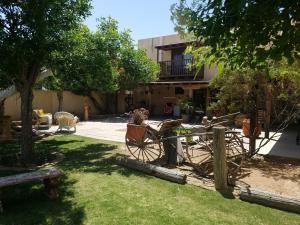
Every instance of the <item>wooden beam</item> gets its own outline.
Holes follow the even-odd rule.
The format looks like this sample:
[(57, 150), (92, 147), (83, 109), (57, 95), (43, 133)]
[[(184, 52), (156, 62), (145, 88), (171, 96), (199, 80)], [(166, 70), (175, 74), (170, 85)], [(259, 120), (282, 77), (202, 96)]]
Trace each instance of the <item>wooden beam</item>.
[(213, 130), (213, 141), (214, 163), (213, 165), (214, 173), (215, 189), (222, 192), (226, 192), (228, 190), (227, 179), (227, 167), (226, 160), (225, 139), (225, 127), (214, 127)]
[(259, 190), (260, 189), (241, 187), (240, 199), (246, 201), (276, 208), (287, 211), (298, 213), (300, 213), (300, 200), (292, 198), (285, 197), (277, 194)]
[(154, 165), (146, 163), (126, 157), (122, 156), (118, 156), (115, 160), (117, 164), (128, 167), (132, 169), (140, 171), (148, 174), (153, 175), (159, 178), (178, 183), (182, 184), (186, 183), (186, 175), (169, 169)]
[(24, 173), (16, 175), (7, 176), (3, 177), (0, 178), (0, 188), (20, 184), (28, 183), (39, 180), (56, 178), (61, 176), (63, 175), (62, 172), (55, 168), (50, 168), (48, 169), (44, 169), (32, 172)]

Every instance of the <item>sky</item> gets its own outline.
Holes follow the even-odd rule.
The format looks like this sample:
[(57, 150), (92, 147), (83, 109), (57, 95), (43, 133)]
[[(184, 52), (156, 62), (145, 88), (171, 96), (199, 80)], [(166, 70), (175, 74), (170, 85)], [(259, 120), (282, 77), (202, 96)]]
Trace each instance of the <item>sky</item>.
[(87, 18), (85, 22), (91, 30), (95, 31), (96, 27), (96, 18), (101, 17), (105, 17), (110, 16), (119, 21), (120, 30), (129, 29), (132, 31), (131, 36), (136, 42), (140, 39), (159, 36), (167, 35), (175, 33), (174, 29), (174, 25), (170, 19), (171, 14), (170, 11), (170, 6), (174, 3), (179, 2), (179, 0), (93, 0), (92, 3), (93, 7), (91, 16)]

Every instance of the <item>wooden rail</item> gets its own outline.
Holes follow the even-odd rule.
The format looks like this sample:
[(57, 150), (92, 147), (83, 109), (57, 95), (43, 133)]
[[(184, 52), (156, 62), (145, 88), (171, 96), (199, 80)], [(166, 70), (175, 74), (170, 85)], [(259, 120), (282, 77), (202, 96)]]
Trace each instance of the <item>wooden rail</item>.
[(182, 59), (184, 60), (179, 60), (163, 61), (159, 62), (160, 66), (160, 78), (169, 78), (173, 77), (184, 78), (188, 78), (193, 79), (195, 76), (196, 75), (197, 79), (203, 79), (204, 75), (204, 71), (203, 67), (197, 74), (197, 70), (193, 68), (193, 69), (188, 68), (189, 63), (190, 64), (193, 64), (193, 60), (191, 59)]

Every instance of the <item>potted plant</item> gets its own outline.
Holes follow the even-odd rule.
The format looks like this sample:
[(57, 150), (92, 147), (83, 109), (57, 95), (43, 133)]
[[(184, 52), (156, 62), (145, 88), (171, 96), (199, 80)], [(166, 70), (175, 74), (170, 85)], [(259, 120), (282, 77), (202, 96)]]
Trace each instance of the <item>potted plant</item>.
[(188, 121), (189, 123), (190, 117), (192, 114), (194, 110), (194, 107), (192, 102), (186, 99), (184, 100), (180, 100), (178, 103), (179, 106), (181, 110), (181, 113), (183, 121), (183, 122), (187, 123)]
[(143, 139), (146, 129), (146, 125), (144, 122), (144, 121), (147, 117), (147, 110), (143, 110), (135, 109), (132, 115), (132, 121), (127, 124), (127, 127), (126, 138), (132, 141), (138, 142), (139, 141)]
[[(250, 137), (250, 119), (244, 119), (243, 121), (243, 125), (242, 127), (243, 133), (245, 136), (246, 137)], [(259, 137), (260, 133), (261, 135), (262, 127), (260, 123), (257, 123), (256, 127), (255, 128), (255, 136), (256, 138)]]

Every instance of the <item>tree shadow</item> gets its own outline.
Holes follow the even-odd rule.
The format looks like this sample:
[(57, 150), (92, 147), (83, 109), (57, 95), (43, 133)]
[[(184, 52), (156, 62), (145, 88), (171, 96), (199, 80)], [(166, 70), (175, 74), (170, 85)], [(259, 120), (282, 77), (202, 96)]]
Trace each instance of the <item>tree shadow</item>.
[(300, 178), (300, 173), (299, 175), (300, 167), (300, 161), (295, 159), (291, 159), (275, 157), (267, 156), (269, 157), (264, 157), (264, 159), (249, 159), (244, 162), (242, 167), (240, 171), (236, 175), (235, 179), (240, 179), (244, 178), (248, 176), (252, 173), (253, 169), (256, 169), (260, 171), (264, 177), (271, 178), (275, 180), (283, 179), (285, 180), (289, 180), (297, 182), (299, 182)]
[[(114, 158), (118, 152), (118, 146), (113, 144), (107, 144), (96, 141), (87, 142), (79, 137), (74, 138), (69, 135), (63, 138), (45, 139), (35, 143), (35, 147), (36, 151), (57, 152), (64, 154), (64, 159), (56, 165), (60, 169), (64, 172), (65, 176), (61, 180), (59, 186), (59, 192), (60, 196), (58, 200), (52, 201), (48, 200), (43, 194), (43, 186), (41, 183), (33, 184), (19, 185), (5, 188), (1, 190), (4, 212), (0, 217), (0, 224), (75, 224), (73, 225), (82, 224), (85, 216), (84, 206), (77, 202), (74, 196), (74, 185), (78, 180), (70, 180), (68, 174), (75, 173), (94, 173), (110, 175), (117, 173), (125, 177), (134, 176), (139, 176), (154, 180), (154, 178), (141, 172), (136, 171), (114, 164)], [(18, 149), (15, 145), (14, 148)]]
[(21, 224), (25, 225), (38, 224), (71, 224), (78, 225), (83, 224), (83, 219), (85, 215), (84, 207), (78, 205), (74, 198), (74, 192), (72, 187), (76, 181), (69, 180), (65, 177), (60, 181), (59, 191), (60, 197), (55, 200), (50, 200), (43, 194), (43, 185), (39, 183), (34, 185), (30, 184), (14, 186), (15, 187), (9, 187), (2, 189), (1, 193), (4, 211), (0, 216), (0, 224)]
[(133, 175), (136, 176), (140, 176), (149, 178), (151, 177), (141, 172), (120, 166), (115, 163), (115, 157), (118, 155), (123, 155), (116, 151), (119, 146), (100, 143), (95, 144), (90, 144), (80, 148), (72, 149), (72, 151), (68, 151), (64, 153), (65, 158), (60, 164), (59, 162), (59, 167), (64, 171), (78, 171), (92, 173), (98, 173), (103, 174), (110, 175), (115, 172), (120, 174), (120, 175), (128, 177)]

